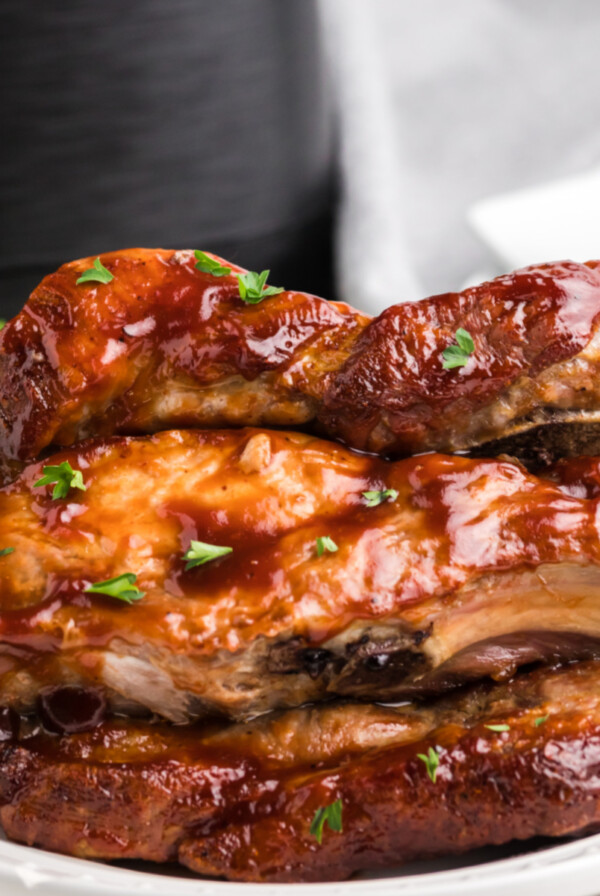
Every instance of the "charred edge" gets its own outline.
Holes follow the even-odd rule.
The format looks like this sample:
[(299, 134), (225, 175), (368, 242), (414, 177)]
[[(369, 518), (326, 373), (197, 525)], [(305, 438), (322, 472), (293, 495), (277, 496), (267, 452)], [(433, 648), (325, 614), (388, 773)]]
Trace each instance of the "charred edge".
[(4, 706), (0, 708), (0, 744), (8, 741), (17, 740), (19, 735), (20, 725), (20, 716), (11, 708)]
[(309, 647), (298, 637), (272, 646), (267, 661), (268, 673), (288, 675), (305, 673), (313, 680), (323, 677), (332, 684), (334, 690), (344, 694), (350, 688), (383, 683), (384, 672), (388, 685), (390, 677), (396, 682), (418, 671), (423, 671), (428, 661), (418, 647), (432, 634), (429, 628), (382, 639), (365, 634), (356, 640), (345, 645), (342, 652), (319, 647)]
[(533, 425), (527, 430), (484, 443), (471, 449), (467, 455), (474, 457), (496, 457), (502, 453), (516, 457), (529, 469), (534, 472), (552, 464), (561, 458), (583, 455), (594, 456), (600, 454), (600, 422), (570, 420), (569, 422), (548, 419), (548, 421), (537, 425)]
[(326, 668), (333, 663), (335, 656), (331, 651), (320, 648), (305, 648), (299, 652), (300, 654), (299, 658), (304, 670), (312, 679), (316, 679), (322, 675)]
[(331, 670), (335, 667), (343, 666), (344, 660), (336, 655), (333, 651), (323, 648), (315, 648), (307, 647), (299, 636), (286, 642), (276, 643), (271, 647), (267, 660), (267, 672), (274, 674), (288, 675), (306, 673), (313, 679), (317, 679), (327, 670)]
[(428, 635), (424, 630), (408, 634), (400, 634), (394, 637), (379, 639), (365, 635), (356, 642), (346, 645), (346, 663), (329, 686), (338, 694), (352, 694), (358, 697), (383, 689), (387, 691), (405, 680), (425, 671), (428, 665), (425, 655), (418, 648)]

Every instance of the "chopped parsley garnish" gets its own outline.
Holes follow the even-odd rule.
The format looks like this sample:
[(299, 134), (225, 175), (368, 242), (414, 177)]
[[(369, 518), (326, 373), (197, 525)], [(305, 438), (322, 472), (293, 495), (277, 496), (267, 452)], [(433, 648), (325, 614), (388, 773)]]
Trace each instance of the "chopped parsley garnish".
[(211, 274), (217, 277), (223, 277), (231, 274), (232, 270), (230, 267), (222, 265), (220, 262), (212, 258), (205, 253), (199, 250), (195, 250), (196, 263), (195, 266), (199, 271)]
[(97, 593), (107, 595), (118, 599), (130, 604), (144, 597), (146, 594), (135, 585), (137, 578), (136, 574), (130, 573), (125, 573), (110, 579), (96, 583), (87, 587), (84, 592), (91, 593)]
[(82, 472), (78, 470), (73, 470), (69, 462), (64, 462), (58, 465), (51, 465), (42, 467), (44, 475), (34, 484), (35, 488), (51, 484), (56, 483), (52, 493), (52, 498), (57, 499), (66, 497), (70, 489), (74, 488), (85, 491), (86, 487), (83, 482)]
[(335, 552), (339, 549), (337, 545), (330, 536), (321, 536), (316, 538), (316, 544), (317, 556), (321, 557), (325, 551), (331, 552)]
[(7, 322), (6, 319), (2, 318), (0, 318), (0, 330), (2, 330), (5, 326)]
[(259, 274), (255, 272), (248, 272), (245, 274), (238, 274), (237, 278), (239, 286), (239, 294), (241, 299), (247, 303), (254, 304), (259, 302), (266, 297), (282, 293), (284, 290), (278, 287), (266, 286), (266, 282), (270, 274), (270, 270), (264, 270)]
[(484, 725), (487, 729), (496, 732), (506, 732), (510, 730), (510, 726), (507, 724), (490, 724)]
[(15, 551), (15, 547), (7, 547), (0, 550), (0, 557), (6, 556), (7, 555)]
[[(242, 274), (236, 274), (239, 290), (239, 296), (245, 303), (254, 304), (269, 296), (275, 295), (284, 292), (283, 288), (269, 286), (265, 285), (271, 271), (265, 270), (260, 273), (254, 272), (249, 272)], [(200, 250), (195, 250), (196, 268), (201, 271), (217, 277), (223, 277), (232, 274), (232, 268), (224, 265)]]
[(539, 717), (534, 720), (534, 727), (538, 727), (543, 724), (548, 720), (549, 716), (545, 715), (546, 716)]
[(458, 328), (455, 334), (456, 344), (452, 344), (445, 349), (442, 353), (444, 369), (449, 369), (466, 366), (469, 359), (475, 348), (473, 340), (470, 334), (464, 328)]
[(433, 783), (437, 782), (436, 781), (437, 770), (439, 765), (439, 756), (437, 752), (433, 747), (429, 747), (427, 754), (420, 753), (416, 756), (424, 762), (427, 770), (427, 773)]
[(93, 267), (86, 270), (76, 281), (76, 285), (86, 282), (93, 281), (105, 284), (109, 283), (115, 278), (110, 272), (101, 262), (99, 257), (97, 257), (93, 264)]
[(384, 489), (386, 490), (374, 491), (366, 491), (361, 494), (366, 500), (366, 507), (375, 507), (388, 500), (390, 501), (394, 501), (398, 498), (399, 492), (394, 489)]
[(319, 808), (316, 812), (310, 827), (310, 834), (315, 837), (318, 843), (322, 844), (324, 826), (326, 821), (332, 831), (339, 832), (343, 832), (342, 819), (342, 799), (337, 799), (332, 803), (325, 807)]
[(225, 555), (232, 553), (233, 549), (231, 547), (214, 545), (192, 540), (189, 549), (182, 557), (187, 561), (185, 569), (188, 570), (194, 567), (199, 566)]

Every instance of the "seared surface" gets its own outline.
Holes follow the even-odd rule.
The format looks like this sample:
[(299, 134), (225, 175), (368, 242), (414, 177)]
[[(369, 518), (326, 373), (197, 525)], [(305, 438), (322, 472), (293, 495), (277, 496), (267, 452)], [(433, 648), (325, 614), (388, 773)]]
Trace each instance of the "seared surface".
[[(146, 433), (177, 426), (299, 425), (315, 419), (323, 377), (330, 367), (336, 369), (348, 354), (348, 345), (368, 319), (345, 305), (328, 302), (303, 293), (285, 292), (253, 305), (242, 302), (235, 276), (218, 277), (196, 270), (194, 253), (138, 249), (102, 255), (102, 261), (115, 277), (109, 285), (94, 282), (75, 285), (80, 274), (94, 264), (92, 258), (69, 263), (44, 279), (20, 313), (0, 334), (0, 419), (2, 426), (0, 450), (9, 460), (33, 458), (49, 444), (69, 445), (85, 437), (118, 433)], [(244, 270), (232, 264), (235, 273)]]
[[(229, 728), (153, 726), (129, 720), (106, 722), (92, 731), (61, 738), (39, 731), (0, 743), (0, 819), (10, 839), (79, 856), (112, 859), (177, 860), (201, 873), (245, 881), (313, 881), (345, 878), (358, 871), (540, 835), (559, 836), (592, 830), (600, 826), (600, 663), (588, 663), (552, 671), (542, 669), (506, 684), (454, 695), (426, 708), (343, 705), (299, 709)], [(343, 832), (324, 829), (321, 845), (309, 831), (317, 810), (341, 799)], [(440, 762), (433, 782), (418, 754), (436, 750)], [(492, 731), (485, 725), (509, 725), (508, 731)]]
[[(305, 426), (368, 451), (406, 455), (426, 450), (462, 451), (516, 435), (513, 452), (541, 462), (549, 455), (600, 452), (597, 324), (600, 312), (600, 274), (594, 261), (586, 265), (566, 262), (530, 267), (461, 293), (436, 296), (414, 304), (394, 306), (372, 321), (350, 308), (300, 293), (285, 292), (252, 305), (243, 304), (235, 276), (217, 277), (195, 270), (193, 253), (136, 249), (104, 255), (102, 261), (115, 277), (110, 284), (75, 282), (95, 259), (74, 261), (45, 278), (17, 317), (0, 333), (0, 450), (7, 478), (19, 461), (35, 458), (50, 444), (66, 446), (88, 436), (148, 432), (178, 426), (203, 427), (257, 425)], [(443, 370), (442, 351), (452, 343), (458, 327), (469, 330), (476, 347), (465, 368)], [(546, 435), (557, 422), (567, 427), (544, 448)], [(523, 442), (523, 433), (541, 426), (536, 443)]]
[[(52, 486), (35, 487), (43, 463), (30, 465), (16, 482), (0, 491), (0, 548), (15, 547), (14, 552), (0, 558), (0, 702), (26, 711), (33, 706), (41, 689), (66, 683), (100, 686), (114, 707), (131, 712), (155, 712), (179, 722), (214, 711), (236, 718), (342, 694), (371, 700), (434, 692), (473, 678), (510, 675), (521, 663), (595, 657), (600, 650), (600, 578), (599, 499), (565, 495), (559, 484), (530, 475), (513, 463), (433, 454), (392, 463), (304, 435), (253, 430), (213, 432), (175, 431), (144, 438), (117, 437), (86, 443), (52, 457), (54, 465), (67, 460), (82, 473), (87, 491), (72, 489), (65, 499), (52, 499)], [(108, 596), (86, 593), (86, 587), (124, 573), (134, 573), (146, 597), (130, 606)], [(186, 572), (183, 556), (193, 539), (233, 548), (233, 553)], [(398, 498), (368, 508), (363, 491), (395, 488)], [(318, 555), (317, 538), (328, 535), (339, 549)]]

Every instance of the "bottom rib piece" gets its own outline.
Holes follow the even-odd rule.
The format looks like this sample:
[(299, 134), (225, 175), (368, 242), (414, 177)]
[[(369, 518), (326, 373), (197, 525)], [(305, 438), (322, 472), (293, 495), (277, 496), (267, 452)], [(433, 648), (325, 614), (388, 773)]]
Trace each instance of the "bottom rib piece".
[[(539, 835), (558, 836), (600, 828), (600, 662), (587, 662), (556, 670), (540, 669), (503, 684), (480, 686), (424, 706), (389, 707), (351, 703), (307, 707), (271, 715), (247, 724), (172, 726), (124, 719), (104, 722), (86, 733), (57, 736), (30, 725), (19, 737), (14, 730), (15, 718), (5, 710), (0, 755), (0, 818), (9, 838), (82, 857), (178, 861), (202, 874), (244, 881), (320, 881), (346, 878), (355, 872)], [(342, 832), (324, 823), (321, 844), (310, 829), (316, 813), (340, 799), (342, 806)]]

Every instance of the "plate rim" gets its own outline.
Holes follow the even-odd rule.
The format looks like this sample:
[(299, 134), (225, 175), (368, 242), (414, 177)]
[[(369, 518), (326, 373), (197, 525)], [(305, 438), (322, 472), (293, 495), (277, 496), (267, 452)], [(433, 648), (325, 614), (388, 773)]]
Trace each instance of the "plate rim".
[[(580, 839), (517, 855), (452, 869), (370, 879), (361, 879), (337, 882), (284, 884), (231, 882), (202, 878), (190, 879), (112, 866), (98, 861), (68, 856), (3, 840), (0, 844), (0, 881), (20, 884), (25, 891), (36, 890), (41, 893), (58, 885), (65, 896), (85, 893), (100, 896), (109, 896), (126, 891), (129, 895), (164, 896), (167, 885), (172, 896), (239, 896), (243, 892), (256, 896), (275, 896), (291, 885), (295, 894), (320, 894), (324, 896), (348, 896), (368, 886), (370, 892), (381, 894), (395, 893), (404, 896), (459, 896), (484, 891), (489, 894), (505, 893), (508, 886), (513, 888), (513, 895), (530, 891), (530, 887), (545, 884), (545, 896), (565, 892), (565, 875), (569, 880), (569, 896), (597, 893), (597, 876), (587, 878), (591, 871), (597, 871), (600, 864), (600, 834), (592, 834)], [(573, 885), (587, 882), (592, 887), (574, 890)]]

